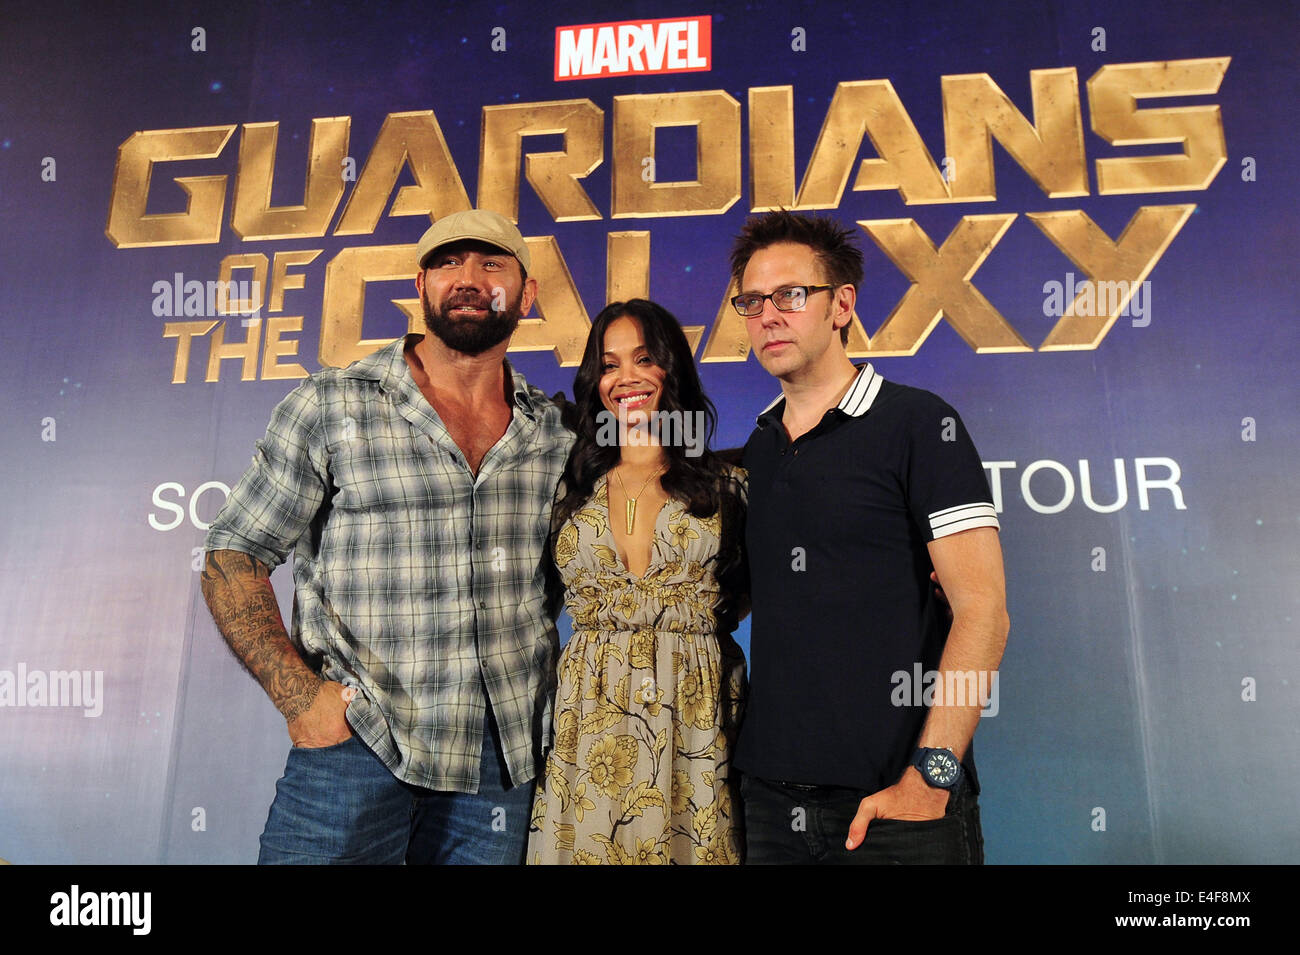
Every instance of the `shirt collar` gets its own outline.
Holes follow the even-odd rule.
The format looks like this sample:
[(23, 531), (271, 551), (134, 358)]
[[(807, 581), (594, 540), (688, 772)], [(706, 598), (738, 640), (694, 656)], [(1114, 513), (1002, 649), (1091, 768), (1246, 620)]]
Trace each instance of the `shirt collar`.
[(511, 379), (513, 391), (513, 404), (531, 421), (537, 422), (539, 415), (539, 408), (524, 377), (518, 372), (514, 370), (508, 359), (503, 359), (504, 369)]
[[(390, 344), (348, 366), (340, 373), (345, 377), (378, 381), (385, 390), (415, 390), (404, 355), (406, 338), (399, 338)], [(510, 379), (514, 406), (532, 421), (536, 421), (539, 409), (524, 377), (512, 367), (508, 359), (503, 359), (504, 368)]]
[[(870, 363), (858, 366), (858, 372), (836, 409), (850, 417), (859, 417), (869, 411), (885, 380), (875, 371)], [(762, 426), (779, 421), (783, 413), (785, 397), (782, 393), (760, 412), (757, 418), (757, 424)]]

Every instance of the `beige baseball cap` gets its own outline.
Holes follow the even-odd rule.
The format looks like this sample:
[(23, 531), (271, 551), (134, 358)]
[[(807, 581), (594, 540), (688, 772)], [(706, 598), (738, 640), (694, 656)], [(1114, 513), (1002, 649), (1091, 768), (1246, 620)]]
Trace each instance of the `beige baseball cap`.
[(526, 244), (518, 228), (502, 215), (492, 211), (475, 209), (453, 213), (440, 219), (427, 230), (417, 244), (417, 263), (422, 270), (428, 258), (437, 248), (454, 242), (466, 240), (478, 240), (500, 248), (516, 257), (526, 272), (530, 269), (530, 255)]

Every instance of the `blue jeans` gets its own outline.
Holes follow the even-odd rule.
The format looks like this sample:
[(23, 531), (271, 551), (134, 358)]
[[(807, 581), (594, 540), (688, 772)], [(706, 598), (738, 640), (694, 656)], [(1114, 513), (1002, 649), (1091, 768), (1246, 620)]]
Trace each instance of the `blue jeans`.
[(262, 837), (258, 864), (523, 864), (534, 788), (532, 782), (510, 789), (496, 726), (489, 713), (485, 728), (478, 794), (426, 790), (399, 781), (379, 758), (355, 736), (339, 744), (322, 748), (291, 748)]
[(870, 822), (864, 843), (851, 852), (844, 847), (848, 832), (861, 800), (870, 793), (842, 787), (808, 786), (771, 781), (746, 775), (740, 783), (746, 823), (746, 864), (792, 864), (866, 865), (881, 864), (983, 864), (983, 844), (976, 798), (965, 778), (949, 799), (945, 817), (924, 821), (877, 819)]

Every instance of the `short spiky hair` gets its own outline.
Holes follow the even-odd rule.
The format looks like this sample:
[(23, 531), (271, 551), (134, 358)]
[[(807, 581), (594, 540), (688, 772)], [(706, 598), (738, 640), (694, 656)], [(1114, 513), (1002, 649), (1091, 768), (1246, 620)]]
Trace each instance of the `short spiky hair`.
[[(735, 242), (730, 257), (732, 276), (739, 287), (744, 271), (753, 255), (763, 249), (778, 243), (802, 244), (812, 249), (829, 283), (835, 285), (854, 285), (855, 291), (863, 279), (863, 254), (853, 241), (855, 233), (831, 218), (798, 214), (783, 209), (747, 220)], [(849, 325), (841, 329), (841, 340), (847, 343)]]

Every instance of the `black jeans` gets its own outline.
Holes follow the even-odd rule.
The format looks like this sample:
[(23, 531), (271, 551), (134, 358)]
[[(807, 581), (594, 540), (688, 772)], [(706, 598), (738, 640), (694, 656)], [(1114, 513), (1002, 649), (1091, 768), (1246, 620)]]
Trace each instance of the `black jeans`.
[(745, 815), (747, 864), (814, 864), (837, 865), (909, 864), (983, 864), (983, 843), (976, 797), (965, 778), (949, 797), (945, 817), (924, 821), (873, 819), (863, 844), (851, 852), (845, 848), (849, 826), (867, 792), (843, 787), (803, 786), (743, 776), (741, 786)]

